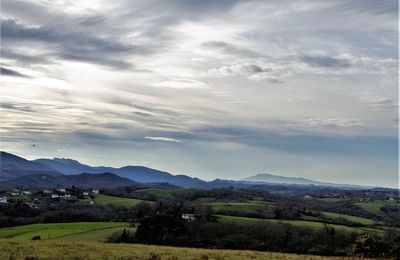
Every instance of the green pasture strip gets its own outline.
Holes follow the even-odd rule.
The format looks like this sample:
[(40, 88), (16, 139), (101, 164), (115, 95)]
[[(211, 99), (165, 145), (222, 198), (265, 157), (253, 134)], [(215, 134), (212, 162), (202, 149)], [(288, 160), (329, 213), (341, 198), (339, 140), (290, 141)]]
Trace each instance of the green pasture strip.
[[(313, 221), (299, 220), (289, 220), (267, 219), (252, 218), (220, 215), (216, 215), (218, 220), (221, 222), (244, 223), (244, 224), (249, 223), (258, 223), (262, 222), (271, 223), (279, 223), (290, 224), (295, 226), (308, 228), (315, 229), (321, 229), (325, 227), (325, 223)], [(334, 224), (327, 224), (328, 226), (333, 227), (337, 230), (347, 232), (364, 233), (362, 232), (382, 234), (385, 230), (376, 228), (358, 227), (353, 227), (344, 225)]]
[[(131, 198), (119, 197), (101, 194), (97, 194), (94, 198), (95, 203), (100, 204), (110, 204), (124, 206), (128, 207), (132, 207), (140, 203), (145, 202), (147, 201), (138, 199)], [(81, 202), (88, 202), (91, 200), (89, 199), (83, 199), (85, 200), (81, 200)]]
[(322, 216), (326, 218), (335, 219), (342, 218), (355, 223), (359, 223), (365, 225), (371, 225), (375, 224), (375, 221), (373, 220), (361, 217), (353, 216), (344, 214), (329, 212), (322, 212)]
[(79, 233), (91, 230), (110, 228), (115, 227), (128, 226), (128, 222), (76, 222), (72, 223), (62, 223), (40, 224), (36, 224), (26, 225), (14, 227), (0, 228), (0, 238), (4, 238), (9, 237), (19, 239), (31, 239), (36, 236), (40, 236), (42, 240), (43, 239), (50, 239), (72, 234)]

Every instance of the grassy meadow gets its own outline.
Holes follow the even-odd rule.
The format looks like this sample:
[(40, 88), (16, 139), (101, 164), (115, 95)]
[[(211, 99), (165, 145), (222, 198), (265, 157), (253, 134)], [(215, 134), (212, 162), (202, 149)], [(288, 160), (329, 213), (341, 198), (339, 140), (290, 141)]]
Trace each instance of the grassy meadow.
[[(142, 202), (144, 202), (144, 200), (130, 198), (111, 196), (102, 194), (98, 194), (94, 196), (94, 202), (98, 204), (110, 204), (124, 206), (128, 207), (132, 207)], [(89, 199), (83, 199), (82, 202), (88, 202), (91, 200)]]
[(192, 260), (197, 259), (201, 260), (210, 259), (227, 259), (231, 260), (254, 259), (295, 260), (300, 260), (359, 259), (351, 257), (329, 257), (266, 252), (262, 252), (242, 250), (217, 250), (158, 246), (134, 244), (115, 244), (84, 242), (58, 241), (39, 241), (6, 239), (0, 239), (0, 259), (13, 259), (17, 260), (22, 259), (96, 259), (157, 259)]
[(195, 191), (197, 189), (189, 188), (181, 188), (171, 189), (153, 188), (149, 188), (145, 189), (142, 189), (135, 192), (140, 193), (142, 192), (156, 196), (158, 198), (170, 198), (175, 194), (187, 193)]
[[(246, 224), (247, 223), (261, 222), (272, 223), (282, 223), (296, 226), (301, 227), (315, 229), (320, 229), (324, 228), (325, 224), (321, 222), (314, 221), (300, 220), (288, 220), (266, 219), (254, 218), (242, 217), (222, 215), (217, 215), (218, 222), (223, 222), (242, 223)], [(383, 229), (364, 227), (353, 227), (344, 225), (332, 224), (326, 224), (330, 227), (334, 227), (337, 230), (348, 232), (361, 233), (365, 232), (378, 234), (384, 232)]]

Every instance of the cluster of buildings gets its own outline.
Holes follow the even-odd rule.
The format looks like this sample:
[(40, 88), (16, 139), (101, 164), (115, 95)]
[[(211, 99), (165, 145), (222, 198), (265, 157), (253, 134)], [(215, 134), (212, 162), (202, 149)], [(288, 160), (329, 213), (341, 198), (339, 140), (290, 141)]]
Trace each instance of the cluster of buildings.
[(16, 189), (0, 191), (0, 204), (19, 202), (23, 202), (32, 208), (38, 207), (34, 203), (38, 202), (45, 199), (58, 200), (72, 201), (76, 201), (80, 198), (88, 198), (92, 195), (99, 194), (99, 190), (95, 189), (87, 190), (81, 190), (73, 189), (73, 190), (62, 188), (58, 188), (56, 189), (32, 190), (20, 190)]

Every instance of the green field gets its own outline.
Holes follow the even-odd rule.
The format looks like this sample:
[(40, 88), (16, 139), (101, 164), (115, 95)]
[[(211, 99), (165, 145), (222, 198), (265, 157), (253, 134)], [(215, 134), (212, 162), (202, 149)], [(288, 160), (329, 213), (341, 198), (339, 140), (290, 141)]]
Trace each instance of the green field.
[[(241, 217), (221, 215), (217, 215), (218, 222), (223, 222), (242, 223), (246, 224), (247, 223), (263, 222), (270, 223), (281, 223), (288, 224), (296, 226), (301, 227), (316, 229), (320, 229), (324, 228), (325, 224), (321, 222), (302, 220), (287, 220), (267, 219), (249, 218), (245, 217)], [(342, 225), (334, 224), (327, 224), (331, 227), (333, 227), (337, 230), (340, 230), (346, 232), (351, 232), (360, 233), (364, 232), (373, 233), (381, 233), (384, 231), (380, 229), (361, 227), (354, 227)]]
[(247, 202), (212, 202), (207, 205), (210, 205), (215, 211), (221, 210), (242, 211), (254, 211), (258, 209), (267, 207), (271, 207), (271, 206), (261, 201), (249, 201)]
[[(101, 194), (97, 194), (96, 196), (95, 194), (94, 200), (96, 204), (108, 204), (119, 205), (123, 206), (132, 207), (142, 202), (146, 202), (144, 200), (129, 198), (120, 197), (112, 196)], [(91, 200), (89, 199), (83, 199), (85, 200), (81, 200), (81, 202), (88, 202)]]
[(358, 203), (354, 203), (354, 204), (363, 208), (368, 211), (372, 212), (373, 213), (379, 213), (381, 212), (380, 208), (384, 206), (386, 204), (382, 202), (356, 202)]
[(7, 196), (8, 203), (9, 202), (26, 202), (31, 200), (31, 197), (27, 195), (19, 195), (15, 196)]
[(347, 220), (355, 223), (359, 223), (365, 225), (373, 225), (374, 223), (374, 221), (370, 219), (359, 217), (348, 215), (336, 213), (328, 212), (324, 212), (323, 211), (322, 216), (326, 218), (333, 219), (343, 218)]
[(102, 241), (114, 232), (121, 230), (124, 228), (129, 228), (129, 224), (125, 222), (76, 222), (72, 223), (62, 223), (40, 224), (35, 224), (4, 228), (0, 228), (0, 238), (30, 239), (38, 235), (42, 240), (51, 239), (77, 240), (82, 241)]
[(153, 195), (159, 198), (169, 198), (173, 196), (174, 194), (187, 193), (195, 191), (197, 189), (183, 189), (179, 188), (175, 189), (168, 189), (154, 188), (150, 188), (148, 189), (142, 189), (135, 192), (139, 192), (137, 193), (144, 192)]
[(326, 198), (319, 198), (317, 199), (325, 202), (327, 202), (332, 203), (344, 201), (348, 200), (349, 199), (341, 198), (337, 198), (331, 197), (333, 198), (328, 197)]
[(81, 259), (161, 259), (181, 259), (185, 260), (202, 259), (236, 260), (249, 259), (265, 259), (288, 260), (313, 260), (336, 259), (360, 259), (352, 257), (328, 257), (304, 255), (264, 252), (241, 250), (222, 250), (200, 249), (159, 246), (132, 244), (115, 244), (65, 241), (36, 241), (26, 240), (0, 239), (0, 259)]

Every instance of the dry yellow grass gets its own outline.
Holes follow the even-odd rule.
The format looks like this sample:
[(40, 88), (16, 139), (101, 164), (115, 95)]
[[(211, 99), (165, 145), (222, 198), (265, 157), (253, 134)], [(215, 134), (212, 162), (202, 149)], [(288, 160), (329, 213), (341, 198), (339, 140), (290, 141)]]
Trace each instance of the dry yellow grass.
[(24, 240), (0, 239), (0, 259), (91, 259), (149, 259), (153, 260), (166, 259), (198, 259), (202, 260), (211, 259), (227, 259), (231, 260), (254, 259), (295, 260), (351, 259), (359, 259), (351, 257), (329, 257), (276, 253), (266, 252), (231, 250), (218, 250), (157, 246), (133, 244), (112, 244), (100, 243), (78, 242), (56, 241), (38, 241)]

